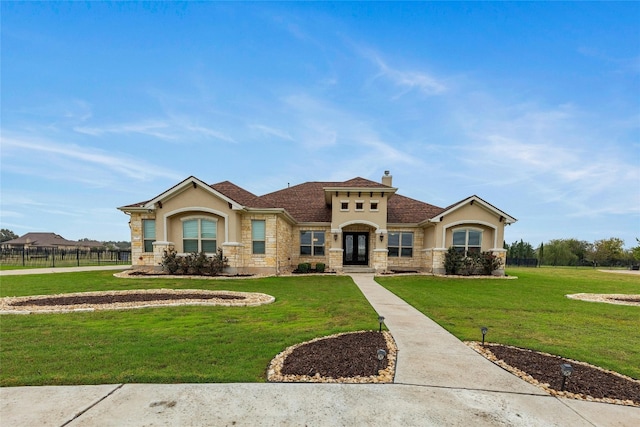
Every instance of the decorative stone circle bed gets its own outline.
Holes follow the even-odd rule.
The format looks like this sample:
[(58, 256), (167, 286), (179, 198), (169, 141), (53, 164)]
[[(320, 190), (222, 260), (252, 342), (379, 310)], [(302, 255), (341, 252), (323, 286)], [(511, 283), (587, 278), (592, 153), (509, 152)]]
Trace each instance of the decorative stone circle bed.
[[(492, 362), (522, 379), (544, 390), (550, 394), (556, 396), (588, 401), (594, 401), (612, 404), (640, 407), (640, 381), (621, 374), (582, 362), (542, 352), (500, 344), (492, 343), (466, 342), (466, 344)], [(566, 382), (564, 391), (562, 388), (562, 377), (560, 367), (564, 363), (572, 364), (573, 372)]]
[(14, 297), (5, 297), (0, 299), (0, 314), (62, 313), (67, 312), (83, 312), (101, 310), (116, 310), (191, 305), (228, 306), (256, 306), (275, 302), (275, 297), (266, 294), (229, 291), (217, 291), (194, 289), (185, 290), (167, 289), (133, 290), (90, 292)]
[(612, 304), (625, 305), (629, 305), (640, 306), (640, 295), (634, 294), (606, 294), (584, 293), (580, 293), (576, 294), (570, 294), (566, 295), (567, 298), (580, 300), (584, 301), (595, 302), (600, 302)]
[[(272, 382), (302, 382), (325, 383), (390, 383), (394, 380), (397, 347), (390, 332), (358, 331), (318, 338), (289, 347), (275, 357), (270, 364), (267, 373), (267, 381)], [(386, 351), (386, 357), (379, 361), (377, 357), (378, 348)]]

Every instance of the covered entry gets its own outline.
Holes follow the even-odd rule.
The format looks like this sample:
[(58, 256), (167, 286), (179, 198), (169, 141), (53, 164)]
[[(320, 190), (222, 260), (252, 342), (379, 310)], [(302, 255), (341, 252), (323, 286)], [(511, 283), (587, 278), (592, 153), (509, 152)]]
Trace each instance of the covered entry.
[(369, 261), (369, 232), (343, 232), (343, 250), (344, 248), (343, 257), (343, 265), (368, 265)]

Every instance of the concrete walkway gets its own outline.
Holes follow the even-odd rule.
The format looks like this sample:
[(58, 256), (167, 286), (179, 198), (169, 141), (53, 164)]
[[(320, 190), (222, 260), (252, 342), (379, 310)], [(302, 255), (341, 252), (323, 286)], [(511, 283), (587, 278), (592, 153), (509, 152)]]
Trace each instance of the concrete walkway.
[(395, 338), (399, 349), (395, 383), (378, 385), (316, 384), (130, 384), (83, 386), (0, 388), (0, 425), (7, 426), (241, 426), (563, 426), (640, 426), (640, 409), (607, 404), (556, 398), (506, 372), (473, 351), (435, 323), (377, 284), (371, 275), (354, 275), (353, 278), (376, 311), (385, 317), (385, 323)]

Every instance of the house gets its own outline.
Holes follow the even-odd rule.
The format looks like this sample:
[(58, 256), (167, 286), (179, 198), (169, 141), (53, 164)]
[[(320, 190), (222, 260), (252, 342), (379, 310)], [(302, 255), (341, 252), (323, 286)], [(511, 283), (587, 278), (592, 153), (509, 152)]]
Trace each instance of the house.
[[(280, 274), (294, 270), (299, 263), (324, 263), (329, 271), (341, 272), (354, 267), (380, 272), (397, 270), (444, 273), (444, 255), (451, 245), (464, 254), (489, 250), (504, 261), (506, 253), (503, 247), (505, 225), (513, 223), (517, 220), (475, 195), (443, 208), (400, 195), (392, 184), (392, 177), (387, 170), (379, 183), (359, 177), (342, 182), (307, 182), (261, 196), (256, 195), (228, 181), (210, 185), (192, 176), (149, 200), (117, 208), (130, 216), (133, 267), (158, 267), (166, 249), (175, 249), (178, 253), (204, 252), (213, 253), (220, 247), (228, 260), (228, 273)], [(495, 273), (504, 275), (504, 269)]]
[(49, 232), (30, 232), (18, 238), (2, 242), (3, 249), (43, 249), (45, 248), (50, 249), (54, 248), (67, 250), (74, 249), (78, 246), (77, 242), (68, 240), (58, 234)]

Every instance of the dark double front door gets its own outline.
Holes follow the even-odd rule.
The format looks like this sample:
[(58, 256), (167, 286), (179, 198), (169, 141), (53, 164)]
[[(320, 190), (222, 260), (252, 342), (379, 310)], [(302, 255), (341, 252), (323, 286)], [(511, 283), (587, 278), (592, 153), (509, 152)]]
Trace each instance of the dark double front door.
[(368, 265), (369, 233), (365, 232), (343, 232), (343, 244), (344, 254), (343, 265)]

